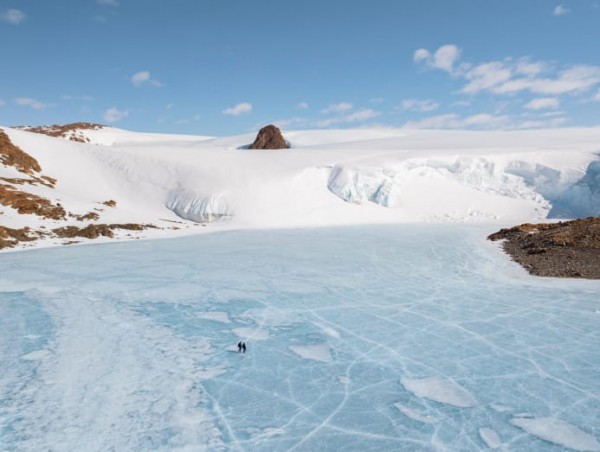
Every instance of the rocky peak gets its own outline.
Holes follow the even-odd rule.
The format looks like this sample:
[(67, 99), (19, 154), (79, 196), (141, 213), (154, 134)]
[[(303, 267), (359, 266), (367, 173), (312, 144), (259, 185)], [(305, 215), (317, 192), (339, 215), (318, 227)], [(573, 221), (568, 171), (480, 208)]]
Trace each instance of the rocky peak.
[(290, 147), (288, 142), (284, 138), (279, 128), (273, 125), (268, 125), (260, 129), (255, 140), (252, 145), (250, 145), (249, 149), (285, 149)]

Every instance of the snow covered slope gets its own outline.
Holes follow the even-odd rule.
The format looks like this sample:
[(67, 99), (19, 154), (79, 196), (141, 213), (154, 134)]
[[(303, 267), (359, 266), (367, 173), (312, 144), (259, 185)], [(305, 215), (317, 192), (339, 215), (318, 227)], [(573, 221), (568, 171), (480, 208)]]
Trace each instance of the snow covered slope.
[[(48, 220), (29, 214), (19, 214), (11, 207), (2, 206), (0, 225), (12, 228), (56, 228), (70, 224), (82, 226), (88, 223), (151, 223), (159, 228), (132, 234), (137, 237), (151, 237), (236, 228), (288, 227), (411, 222), (489, 222), (507, 224), (564, 216), (600, 215), (599, 192), (600, 128), (481, 132), (372, 129), (283, 132), (293, 147), (289, 150), (263, 151), (241, 149), (255, 138), (252, 134), (220, 138), (135, 133), (107, 127), (84, 131), (90, 143), (73, 142), (20, 130), (3, 128), (13, 143), (38, 160), (44, 174), (58, 180), (54, 188), (42, 185), (21, 188), (59, 204), (74, 215), (62, 220)], [(0, 167), (0, 177), (15, 177), (14, 167)], [(65, 241), (50, 238), (36, 242), (34, 246), (57, 244)], [(99, 216), (92, 221), (82, 221), (74, 218), (92, 212)], [(109, 200), (117, 202), (114, 207), (101, 204)], [(129, 232), (121, 232), (118, 237), (127, 239)]]

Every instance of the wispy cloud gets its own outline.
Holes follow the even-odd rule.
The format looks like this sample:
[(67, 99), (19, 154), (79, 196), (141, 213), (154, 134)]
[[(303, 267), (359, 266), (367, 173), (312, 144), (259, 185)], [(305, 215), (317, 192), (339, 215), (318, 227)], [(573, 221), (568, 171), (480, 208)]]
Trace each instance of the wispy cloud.
[(110, 123), (117, 122), (129, 116), (129, 112), (125, 110), (120, 110), (116, 107), (112, 107), (105, 111), (104, 116), (103, 116), (105, 121), (110, 122)]
[(560, 104), (560, 100), (556, 98), (549, 97), (545, 98), (538, 98), (532, 100), (524, 106), (524, 108), (532, 110), (550, 109), (554, 109), (559, 108)]
[(343, 115), (336, 116), (331, 118), (324, 119), (316, 122), (316, 127), (328, 127), (336, 124), (353, 123), (365, 121), (376, 117), (380, 115), (380, 112), (368, 108), (366, 109), (358, 110), (358, 111)]
[(553, 15), (558, 16), (566, 15), (567, 14), (571, 12), (571, 10), (566, 7), (562, 5), (559, 5), (555, 7), (553, 11)]
[(326, 108), (320, 111), (323, 114), (338, 113), (342, 113), (351, 110), (354, 106), (350, 103), (344, 102), (343, 102), (335, 104), (331, 104)]
[(120, 5), (120, 1), (118, 0), (96, 0), (98, 4), (102, 5), (106, 5), (110, 6), (117, 7)]
[(436, 110), (439, 108), (439, 104), (434, 101), (429, 99), (425, 100), (407, 99), (402, 102), (401, 107), (402, 110), (414, 111), (419, 112), (428, 112)]
[(8, 9), (10, 10), (0, 12), (0, 21), (8, 23), (14, 25), (18, 25), (24, 21), (26, 16), (23, 12), (17, 9)]
[(0, 97), (0, 107), (4, 106), (5, 104), (6, 106), (6, 102), (2, 99)]
[(309, 104), (306, 102), (301, 102), (297, 104), (295, 108), (299, 110), (305, 110), (309, 109)]
[[(418, 49), (414, 55), (415, 62), (429, 69), (439, 69), (447, 72), (456, 78), (465, 80), (466, 84), (460, 89), (459, 93), (475, 95), (482, 92), (509, 95), (525, 92), (544, 95), (579, 94), (587, 91), (600, 83), (600, 66), (586, 65), (574, 65), (558, 69), (548, 62), (533, 62), (525, 58), (517, 59), (507, 58), (501, 61), (492, 61), (476, 64), (458, 61), (460, 54), (454, 44), (440, 47), (434, 54), (425, 49)], [(439, 63), (437, 55), (441, 52), (444, 56)], [(446, 49), (450, 47), (456, 49), (451, 51)]]
[(225, 115), (234, 116), (239, 116), (244, 114), (248, 114), (252, 112), (253, 107), (251, 103), (243, 102), (245, 103), (240, 103), (232, 107), (226, 109), (221, 112)]
[(61, 96), (61, 99), (68, 101), (78, 101), (89, 102), (94, 100), (93, 97), (86, 95), (75, 95), (65, 94)]
[(596, 101), (600, 102), (600, 90), (599, 90), (594, 97), (593, 100)]
[(146, 86), (160, 87), (164, 85), (157, 80), (153, 79), (149, 71), (141, 71), (136, 73), (132, 76), (130, 80), (133, 85), (137, 87)]
[(402, 128), (417, 129), (475, 129), (484, 130), (507, 129), (525, 129), (534, 128), (555, 127), (564, 124), (568, 119), (564, 117), (546, 117), (542, 114), (541, 117), (531, 119), (513, 118), (507, 115), (497, 115), (481, 113), (464, 117), (456, 114), (447, 114), (434, 116), (415, 121), (410, 121), (404, 124)]
[(49, 105), (38, 100), (26, 97), (20, 97), (14, 99), (14, 103), (19, 106), (23, 106), (32, 108), (38, 110), (44, 109), (48, 107)]

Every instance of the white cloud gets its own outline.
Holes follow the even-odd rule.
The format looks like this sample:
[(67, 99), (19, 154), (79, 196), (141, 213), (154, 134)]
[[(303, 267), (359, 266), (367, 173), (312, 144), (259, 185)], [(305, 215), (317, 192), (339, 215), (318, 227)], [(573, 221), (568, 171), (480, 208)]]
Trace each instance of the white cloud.
[(470, 69), (465, 73), (464, 77), (469, 81), (460, 91), (461, 93), (470, 94), (474, 94), (482, 91), (491, 89), (511, 79), (512, 75), (512, 71), (511, 68), (507, 67), (504, 62), (492, 62), (481, 64)]
[(7, 103), (2, 99), (0, 97), (0, 107), (5, 105)]
[(413, 61), (418, 63), (427, 61), (431, 58), (431, 54), (430, 53), (427, 49), (421, 48), (415, 51), (413, 55)]
[(510, 80), (498, 86), (493, 87), (492, 92), (500, 94), (510, 94), (522, 91), (529, 91), (536, 94), (557, 95), (569, 93), (578, 93), (586, 91), (600, 83), (600, 66), (578, 65), (561, 71), (553, 78), (519, 78)]
[(30, 98), (24, 97), (14, 98), (14, 103), (19, 106), (24, 106), (39, 110), (47, 108), (49, 105), (37, 100)]
[(520, 59), (517, 63), (515, 70), (516, 73), (527, 76), (533, 77), (548, 69), (548, 64), (541, 62), (532, 62), (527, 59)]
[(407, 99), (402, 102), (401, 109), (406, 110), (420, 112), (428, 112), (436, 110), (439, 108), (439, 104), (432, 100), (423, 100), (411, 99)]
[(309, 109), (309, 104), (306, 102), (301, 102), (296, 105), (296, 109), (302, 110), (306, 110)]
[(421, 48), (416, 50), (413, 55), (413, 60), (417, 63), (423, 63), (428, 67), (443, 70), (452, 74), (455, 72), (455, 63), (457, 63), (460, 58), (460, 49), (454, 44), (440, 46), (433, 54), (426, 49)]
[(557, 98), (547, 97), (545, 98), (538, 98), (532, 100), (523, 107), (531, 110), (552, 109), (557, 109), (560, 105), (560, 100)]
[(107, 110), (104, 114), (104, 120), (108, 122), (117, 122), (123, 119), (129, 115), (129, 112), (124, 110), (120, 110), (116, 107), (112, 107)]
[(62, 99), (68, 101), (78, 101), (89, 102), (94, 100), (94, 98), (90, 96), (86, 95), (73, 95), (65, 94), (61, 96)]
[(457, 101), (452, 103), (451, 106), (452, 107), (467, 107), (471, 106), (471, 102), (464, 100), (460, 100), (462, 101)]
[(600, 102), (600, 89), (596, 94), (594, 98), (593, 97), (594, 101), (596, 101)]
[(317, 121), (316, 125), (319, 127), (328, 127), (335, 124), (352, 123), (365, 121), (371, 119), (380, 115), (380, 112), (370, 109), (364, 109), (354, 112), (350, 113), (346, 115), (342, 115), (318, 121)]
[(497, 115), (481, 113), (465, 117), (462, 117), (456, 114), (447, 114), (434, 116), (417, 121), (410, 121), (403, 125), (403, 128), (418, 129), (481, 129), (486, 130), (509, 129), (520, 129), (543, 128), (557, 127), (565, 123), (568, 119), (564, 116), (556, 117), (546, 117), (542, 115), (527, 120), (527, 116), (518, 118), (512, 118), (506, 115)]
[(120, 1), (118, 0), (97, 0), (97, 3), (101, 5), (105, 5), (112, 6), (116, 7), (120, 5)]
[(557, 16), (561, 16), (569, 13), (571, 10), (567, 8), (562, 5), (559, 5), (555, 7), (553, 11), (553, 15)]
[(236, 105), (233, 107), (228, 108), (222, 111), (223, 114), (233, 116), (239, 116), (243, 114), (247, 114), (252, 112), (252, 104), (246, 102), (244, 103), (240, 103)]
[(437, 68), (451, 72), (453, 71), (455, 62), (459, 59), (460, 55), (460, 49), (455, 45), (444, 45), (437, 50), (434, 54), (433, 66)]
[(302, 127), (308, 125), (309, 121), (305, 118), (299, 117), (291, 117), (291, 118), (276, 120), (272, 123), (282, 129), (287, 128), (298, 127)]
[(464, 118), (456, 114), (444, 114), (431, 117), (416, 121), (409, 121), (403, 125), (404, 128), (419, 129), (456, 129), (465, 128), (492, 129), (505, 128), (510, 125), (510, 118), (505, 115), (493, 115), (484, 113), (469, 116)]
[(458, 91), (464, 94), (477, 94), (481, 92), (510, 95), (525, 91), (537, 94), (552, 96), (564, 94), (578, 94), (587, 91), (600, 84), (600, 66), (582, 65), (571, 66), (558, 70), (548, 63), (542, 62), (532, 62), (525, 58), (515, 60), (508, 58), (502, 61), (492, 61), (474, 65), (470, 63), (459, 63), (460, 51), (455, 45), (447, 45), (439, 48), (433, 55), (421, 48), (415, 52), (415, 61), (424, 63), (427, 67), (439, 69), (448, 72), (455, 77), (464, 79), (468, 82)]
[(515, 124), (514, 128), (519, 129), (531, 129), (544, 128), (557, 127), (567, 122), (567, 118), (563, 117), (555, 118), (548, 120), (530, 120), (519, 122)]
[(444, 114), (426, 118), (416, 121), (409, 121), (403, 125), (404, 128), (417, 129), (437, 129), (456, 128), (460, 128), (461, 124), (460, 117), (455, 114)]
[(478, 114), (467, 117), (464, 120), (464, 125), (468, 127), (470, 126), (474, 126), (486, 128), (495, 128), (502, 127), (508, 125), (510, 118), (505, 115)]
[(10, 9), (6, 11), (0, 12), (0, 21), (8, 23), (15, 25), (19, 25), (22, 21), (23, 22), (26, 16), (23, 12), (17, 9)]
[(328, 105), (330, 106), (320, 111), (324, 114), (335, 113), (342, 113), (352, 109), (353, 105), (349, 103), (345, 102), (340, 102), (342, 103)]
[(151, 73), (148, 71), (141, 71), (136, 73), (132, 76), (130, 80), (133, 85), (137, 87), (144, 86), (150, 86), (159, 87), (163, 86), (162, 83), (157, 80), (151, 78)]

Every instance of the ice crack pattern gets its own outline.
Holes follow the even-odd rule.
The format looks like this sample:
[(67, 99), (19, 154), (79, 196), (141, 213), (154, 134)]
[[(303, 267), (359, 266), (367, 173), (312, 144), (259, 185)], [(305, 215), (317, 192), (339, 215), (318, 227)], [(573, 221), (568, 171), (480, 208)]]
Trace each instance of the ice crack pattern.
[[(530, 278), (480, 239), (490, 232), (484, 227), (418, 225), (283, 231), (232, 232), (171, 240), (47, 250), (5, 255), (0, 265), (0, 450), (443, 450), (600, 450), (600, 406), (598, 282)], [(236, 351), (239, 340), (249, 345), (246, 355)]]

